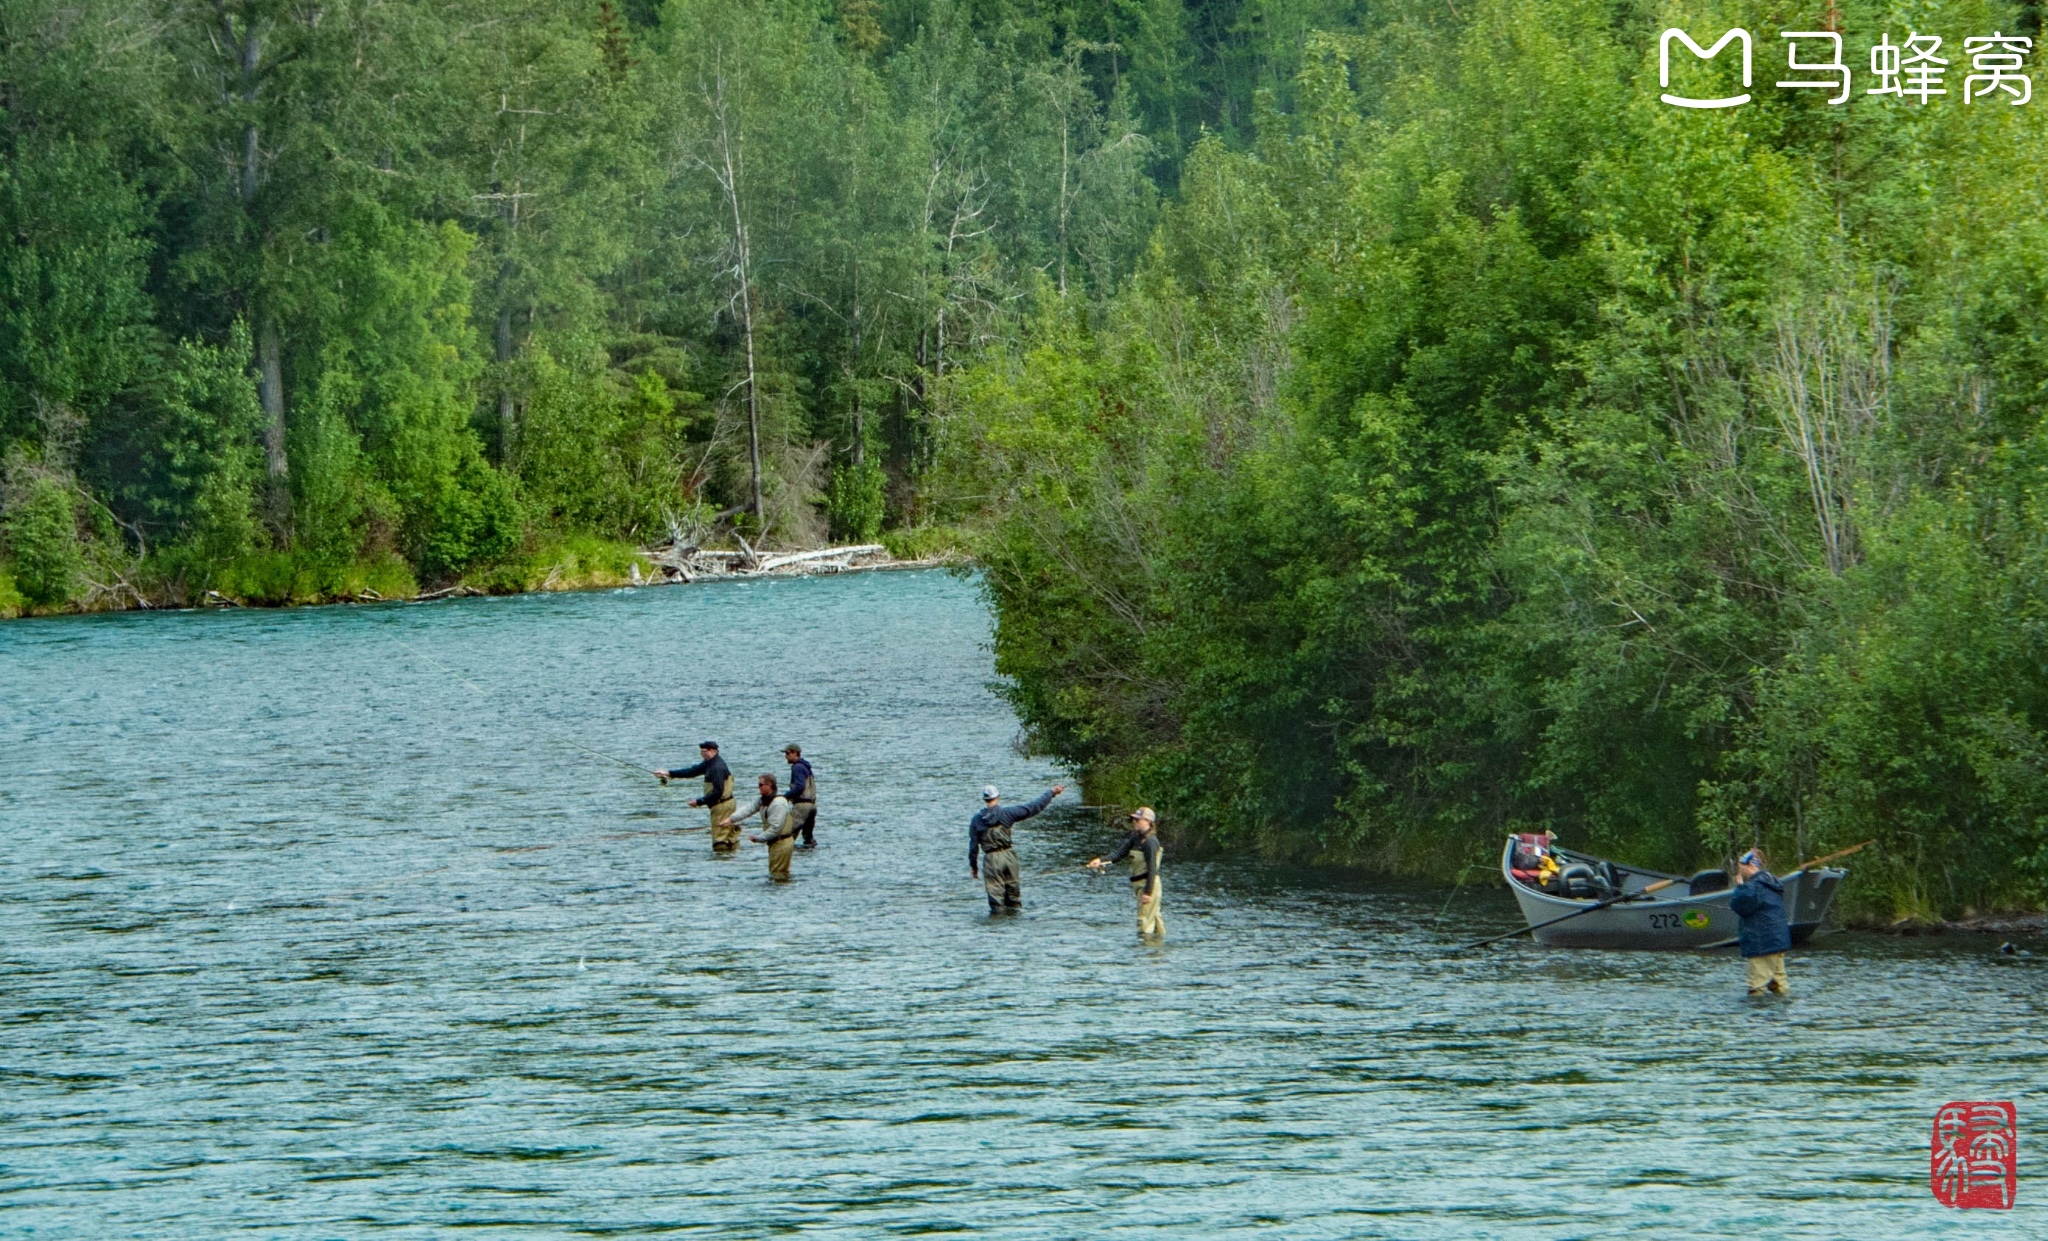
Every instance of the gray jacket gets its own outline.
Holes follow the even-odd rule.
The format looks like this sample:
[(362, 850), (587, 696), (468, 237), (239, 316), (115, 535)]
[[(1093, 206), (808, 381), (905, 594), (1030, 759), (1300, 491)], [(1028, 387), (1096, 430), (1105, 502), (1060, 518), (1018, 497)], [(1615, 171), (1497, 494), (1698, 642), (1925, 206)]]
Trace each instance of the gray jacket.
[(790, 804), (786, 797), (779, 793), (764, 804), (764, 800), (757, 797), (752, 805), (732, 815), (734, 825), (756, 814), (762, 814), (765, 830), (760, 837), (764, 843), (776, 841), (795, 834)]

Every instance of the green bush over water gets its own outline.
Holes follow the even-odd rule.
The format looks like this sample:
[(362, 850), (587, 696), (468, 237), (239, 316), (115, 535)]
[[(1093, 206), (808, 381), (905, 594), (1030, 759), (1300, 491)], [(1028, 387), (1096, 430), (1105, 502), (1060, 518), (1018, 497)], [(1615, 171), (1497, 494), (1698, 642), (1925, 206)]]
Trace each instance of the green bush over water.
[[(2037, 107), (1821, 103), (1816, 93), (1759, 89), (1751, 106), (1712, 114), (1661, 105), (1656, 34), (1677, 19), (1701, 35), (1742, 24), (1772, 43), (1778, 18), (1751, 4), (1667, 17), (1573, 0), (1487, 0), (1465, 13), (1382, 9), (1373, 38), (1314, 37), (1289, 110), (1266, 108), (1246, 149), (1211, 140), (1193, 150), (1145, 259), (1104, 307), (1043, 295), (1016, 348), (958, 372), (933, 497), (981, 523), (977, 550), (998, 615), (996, 659), (1038, 747), (1088, 772), (1091, 800), (1161, 803), (1183, 832), (1225, 846), (1443, 876), (1493, 864), (1505, 831), (1542, 831), (1616, 857), (1684, 871), (1761, 840), (1783, 861), (1874, 838), (1845, 906), (1862, 917), (1935, 916), (2041, 903), (2048, 892), (2048, 639), (2039, 479), (2048, 456), (2043, 112)], [(1918, 28), (1987, 34), (2027, 19), (1998, 5), (1953, 4), (1915, 18)], [(1886, 10), (1849, 9), (1849, 64), (1889, 21)]]

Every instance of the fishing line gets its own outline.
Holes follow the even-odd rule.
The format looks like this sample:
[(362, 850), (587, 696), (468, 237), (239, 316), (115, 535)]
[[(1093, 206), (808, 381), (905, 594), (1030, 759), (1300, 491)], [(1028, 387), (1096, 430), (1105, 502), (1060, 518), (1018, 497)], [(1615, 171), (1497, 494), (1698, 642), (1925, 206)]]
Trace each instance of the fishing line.
[[(567, 736), (536, 725), (534, 730), (551, 739), (627, 768), (643, 775), (652, 774), (651, 768), (607, 753), (588, 746)], [(432, 664), (449, 676), (459, 681), (488, 701), (492, 701), (492, 696), (474, 681), (454, 670), (412, 644), (406, 643), (412, 653)]]
[(1452, 892), (1448, 897), (1443, 907), (1432, 924), (1432, 933), (1438, 929), (1452, 902), (1461, 889), (1464, 882), (1473, 865), (1469, 864), (1461, 868)]

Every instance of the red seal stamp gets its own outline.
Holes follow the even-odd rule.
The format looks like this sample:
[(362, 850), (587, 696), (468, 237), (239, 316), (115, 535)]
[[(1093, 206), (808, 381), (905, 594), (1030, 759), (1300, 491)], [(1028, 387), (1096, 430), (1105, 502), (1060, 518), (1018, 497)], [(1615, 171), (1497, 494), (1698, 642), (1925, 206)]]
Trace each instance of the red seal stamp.
[(2015, 1105), (2010, 1102), (1950, 1102), (1939, 1108), (1934, 1119), (1931, 1152), (1930, 1191), (1941, 1205), (1957, 1208), (2010, 1209), (2014, 1204), (2017, 1175), (2017, 1134)]

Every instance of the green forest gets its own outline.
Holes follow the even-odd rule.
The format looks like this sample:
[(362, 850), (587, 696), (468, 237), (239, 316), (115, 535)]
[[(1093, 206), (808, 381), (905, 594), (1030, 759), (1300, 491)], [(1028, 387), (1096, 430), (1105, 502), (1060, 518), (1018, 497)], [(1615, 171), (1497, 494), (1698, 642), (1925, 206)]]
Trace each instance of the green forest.
[[(1510, 829), (1675, 869), (1760, 841), (1785, 860), (1876, 838), (1843, 897), (1856, 917), (1929, 919), (2043, 905), (2048, 887), (2048, 156), (2036, 100), (1964, 95), (1968, 37), (2040, 35), (2036, 4), (1655, 5), (1624, 0), (1111, 0), (1063, 5), (1037, 0), (446, 0), (0, 0), (0, 611), (394, 596), (457, 580), (500, 591), (622, 569), (634, 548), (691, 529), (797, 546), (833, 537), (969, 550), (996, 612), (996, 667), (1035, 747), (1086, 776), (1092, 800), (1155, 803), (1180, 843), (1451, 880), (1483, 875)], [(1753, 101), (1718, 111), (1663, 104), (1659, 32), (1755, 37)], [(1945, 96), (1872, 95), (1871, 46), (1941, 35)], [(1785, 88), (1787, 32), (1841, 31), (1852, 92)], [(1668, 89), (1737, 90), (1731, 59), (1682, 54)]]

